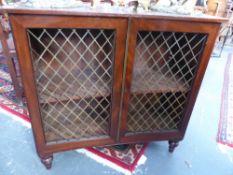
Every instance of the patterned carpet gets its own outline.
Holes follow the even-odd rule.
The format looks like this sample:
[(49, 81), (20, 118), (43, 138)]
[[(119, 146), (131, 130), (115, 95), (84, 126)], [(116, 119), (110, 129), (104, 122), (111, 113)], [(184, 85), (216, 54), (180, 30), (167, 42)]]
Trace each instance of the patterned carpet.
[(16, 98), (13, 86), (12, 87), (10, 75), (8, 73), (8, 68), (6, 64), (6, 59), (2, 56), (0, 56), (0, 107), (5, 109), (28, 121), (30, 120), (29, 118), (28, 111), (26, 105), (18, 104)]
[[(112, 164), (116, 165), (112, 167), (119, 167), (124, 170), (125, 169), (126, 171), (133, 172), (137, 165), (144, 152), (144, 151), (147, 146), (146, 144), (133, 144), (123, 150), (117, 149), (114, 147), (90, 148), (86, 149), (89, 153), (87, 154), (94, 154), (97, 156), (97, 160), (99, 156), (104, 161), (108, 161), (111, 163), (105, 162), (99, 162), (111, 166)], [(17, 103), (14, 90), (12, 85), (10, 76), (9, 76), (5, 58), (2, 56), (0, 56), (0, 108), (2, 108), (14, 114), (18, 117), (19, 117), (28, 122), (30, 122), (30, 120), (27, 108), (25, 104), (26, 103), (21, 104)], [(94, 156), (89, 156), (92, 157)]]
[(218, 136), (217, 141), (228, 146), (233, 147), (233, 54), (230, 54), (227, 61), (225, 68), (224, 78), (224, 82), (222, 92), (222, 97), (221, 106), (220, 119), (218, 132)]

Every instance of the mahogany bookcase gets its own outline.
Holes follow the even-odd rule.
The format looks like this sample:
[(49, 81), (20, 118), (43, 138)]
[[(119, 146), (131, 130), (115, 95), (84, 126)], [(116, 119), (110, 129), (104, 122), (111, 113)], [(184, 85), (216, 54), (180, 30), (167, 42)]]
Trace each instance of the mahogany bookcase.
[(197, 95), (220, 27), (224, 19), (208, 17), (209, 16), (198, 17), (159, 15), (152, 13), (119, 12), (114, 10), (109, 13), (90, 9), (85, 11), (77, 9), (33, 9), (5, 8), (10, 20), (16, 46), (27, 103), (30, 114), (37, 152), (42, 162), (47, 168), (51, 168), (52, 158), (52, 153), (86, 147), (112, 145), (140, 142), (145, 142), (165, 140), (169, 140), (169, 150), (171, 153), (184, 136)]

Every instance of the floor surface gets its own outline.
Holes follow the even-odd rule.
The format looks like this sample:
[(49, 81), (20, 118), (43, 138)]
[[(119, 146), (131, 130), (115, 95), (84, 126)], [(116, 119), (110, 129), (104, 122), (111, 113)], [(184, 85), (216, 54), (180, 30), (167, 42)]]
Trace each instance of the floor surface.
[[(233, 52), (233, 48), (226, 48), (223, 53), (221, 58), (212, 58), (210, 62), (195, 106), (191, 118), (186, 134), (185, 139), (182, 141), (173, 154), (168, 153), (168, 146), (167, 142), (151, 142), (145, 153), (147, 160), (145, 164), (138, 167), (134, 173), (136, 175), (223, 175), (233, 175), (233, 149), (216, 143), (216, 138), (220, 111), (221, 93), (223, 82), (223, 74), (228, 52)], [(0, 175), (78, 175), (120, 175), (121, 173), (97, 162), (75, 151), (71, 151), (55, 154), (52, 169), (48, 171), (44, 167), (40, 162), (36, 154), (32, 134), (31, 129), (24, 126), (19, 121), (14, 121), (0, 110)]]

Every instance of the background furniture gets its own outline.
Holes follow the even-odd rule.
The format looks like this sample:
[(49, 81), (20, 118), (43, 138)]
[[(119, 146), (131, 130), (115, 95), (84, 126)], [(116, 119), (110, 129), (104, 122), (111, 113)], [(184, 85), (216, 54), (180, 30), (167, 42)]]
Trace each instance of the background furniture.
[[(224, 23), (221, 27), (219, 34), (218, 39), (216, 43), (215, 50), (216, 50), (214, 54), (212, 55), (215, 57), (220, 57), (224, 47), (226, 46), (224, 45), (232, 45), (233, 43), (233, 10), (233, 1), (229, 1), (226, 8), (225, 15), (226, 18), (229, 19), (227, 23)], [(218, 14), (216, 11), (216, 15)]]
[(20, 102), (22, 99), (23, 94), (23, 90), (21, 80), (18, 64), (18, 62), (15, 48), (13, 40), (11, 33), (11, 28), (10, 30), (9, 22), (7, 16), (2, 15), (0, 18), (0, 39), (2, 47), (2, 53), (5, 57), (6, 58), (10, 76), (12, 80), (12, 82), (16, 95), (17, 100)]
[(226, 11), (228, 0), (208, 0), (208, 13), (209, 15), (218, 16), (224, 17), (226, 13)]
[(110, 14), (105, 11), (92, 9), (78, 10), (62, 9), (58, 10), (46, 9), (48, 10), (12, 9), (5, 9), (9, 14), (19, 58), (20, 66), (37, 149), (39, 156), (47, 168), (51, 167), (53, 153), (78, 148), (93, 146), (111, 145), (138, 142), (147, 142), (155, 140), (168, 140), (170, 153), (177, 146), (179, 141), (183, 139), (199, 88), (221, 24), (225, 20), (216, 18), (179, 16), (179, 17), (151, 15), (126, 12), (122, 12), (112, 9)]

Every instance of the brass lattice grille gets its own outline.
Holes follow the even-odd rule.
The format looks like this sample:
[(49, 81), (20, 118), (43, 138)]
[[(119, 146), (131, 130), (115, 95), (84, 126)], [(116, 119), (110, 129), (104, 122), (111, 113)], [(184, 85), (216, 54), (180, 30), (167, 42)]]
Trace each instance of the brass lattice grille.
[(136, 53), (135, 53), (133, 74), (130, 99), (128, 111), (128, 117), (127, 126), (128, 132), (147, 132), (163, 130), (177, 129), (180, 123), (187, 95), (191, 88), (191, 84), (199, 61), (200, 55), (202, 52), (207, 36), (206, 34), (185, 33), (171, 32), (156, 32), (140, 31), (137, 36)]
[(110, 112), (112, 84), (112, 71), (115, 40), (115, 31), (102, 29), (28, 29), (28, 36), (29, 40), (38, 95), (40, 104), (40, 108), (46, 140), (47, 142), (58, 141), (66, 141), (82, 139), (93, 137), (107, 136), (109, 132)]

